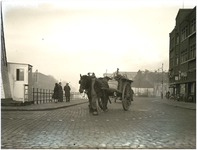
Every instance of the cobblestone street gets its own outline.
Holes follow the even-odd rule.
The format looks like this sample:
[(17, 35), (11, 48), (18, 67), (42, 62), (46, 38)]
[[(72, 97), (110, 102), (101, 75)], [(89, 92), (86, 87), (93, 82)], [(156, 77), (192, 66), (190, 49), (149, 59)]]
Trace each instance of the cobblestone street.
[(112, 104), (108, 104), (109, 112), (99, 112), (99, 116), (94, 116), (88, 112), (87, 103), (61, 109), (42, 111), (1, 111), (1, 149), (22, 149), (29, 148), (34, 149), (38, 148), (43, 149), (54, 149), (59, 148), (63, 149), (70, 148), (97, 148), (101, 149), (105, 148), (110, 149), (116, 148), (120, 149), (125, 148), (131, 149), (129, 148), (138, 149), (136, 148), (147, 149), (158, 148), (172, 149), (176, 148), (181, 149), (196, 149), (196, 111), (194, 110), (171, 106), (161, 103), (155, 98), (134, 98), (131, 107), (128, 111), (124, 111), (120, 99), (115, 104), (112, 100)]

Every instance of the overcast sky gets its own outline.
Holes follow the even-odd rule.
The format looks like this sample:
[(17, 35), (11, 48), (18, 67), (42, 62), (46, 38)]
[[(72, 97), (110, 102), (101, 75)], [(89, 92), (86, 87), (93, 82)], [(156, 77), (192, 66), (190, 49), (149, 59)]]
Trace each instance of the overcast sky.
[(107, 71), (109, 73), (114, 72), (118, 68), (122, 71), (131, 71), (135, 72), (146, 69), (153, 71), (159, 69), (164, 63), (164, 70), (169, 70), (169, 34), (173, 29), (175, 25), (175, 18), (180, 8), (194, 8), (197, 2), (193, 0), (181, 1), (183, 0), (157, 0), (151, 1), (143, 0), (113, 0), (92, 0), (86, 1), (82, 0), (78, 1), (75, 0), (69, 1), (12, 1), (3, 1), (2, 5), (4, 26), (5, 42), (8, 62), (25, 63), (33, 66), (33, 71), (37, 70), (45, 75), (53, 75), (56, 79), (71, 82), (72, 86), (78, 86), (79, 74), (86, 74), (89, 72), (95, 72), (96, 76), (101, 76)]

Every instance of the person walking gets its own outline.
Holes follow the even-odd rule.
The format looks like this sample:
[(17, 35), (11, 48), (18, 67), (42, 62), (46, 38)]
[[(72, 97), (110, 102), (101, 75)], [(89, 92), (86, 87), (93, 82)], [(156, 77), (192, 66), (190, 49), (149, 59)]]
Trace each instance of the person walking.
[(58, 89), (59, 102), (63, 102), (63, 92), (61, 84), (61, 82), (59, 82)]
[(66, 100), (66, 102), (70, 102), (70, 91), (71, 89), (68, 83), (66, 83), (66, 85), (64, 87), (65, 94)]
[(59, 97), (58, 92), (59, 87), (58, 89), (58, 83), (55, 83), (54, 92), (52, 98), (54, 99), (55, 103), (57, 103), (59, 98), (58, 95)]

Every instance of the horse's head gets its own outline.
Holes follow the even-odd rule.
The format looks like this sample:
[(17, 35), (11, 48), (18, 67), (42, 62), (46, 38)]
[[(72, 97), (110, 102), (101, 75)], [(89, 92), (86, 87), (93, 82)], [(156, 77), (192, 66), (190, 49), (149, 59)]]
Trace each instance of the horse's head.
[(91, 77), (86, 75), (83, 75), (83, 77), (80, 73), (80, 78), (79, 82), (80, 86), (79, 90), (80, 94), (81, 92), (82, 94), (85, 89), (89, 89), (91, 84), (90, 81), (91, 83)]

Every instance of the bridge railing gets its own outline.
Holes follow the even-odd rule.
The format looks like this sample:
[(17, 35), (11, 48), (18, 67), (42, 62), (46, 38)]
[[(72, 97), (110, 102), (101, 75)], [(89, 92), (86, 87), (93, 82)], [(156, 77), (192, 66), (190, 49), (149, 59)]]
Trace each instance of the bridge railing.
[[(32, 94), (33, 100), (33, 104), (41, 104), (46, 103), (55, 102), (55, 98), (54, 100), (52, 97), (54, 91), (53, 90), (43, 89), (33, 88)], [(81, 94), (78, 92), (70, 92), (70, 100), (73, 101), (71, 100), (83, 99), (87, 99), (87, 96), (83, 94)], [(63, 91), (63, 101), (66, 101), (65, 95)]]

